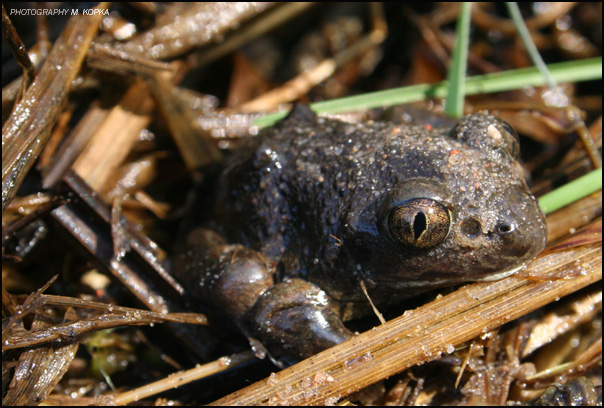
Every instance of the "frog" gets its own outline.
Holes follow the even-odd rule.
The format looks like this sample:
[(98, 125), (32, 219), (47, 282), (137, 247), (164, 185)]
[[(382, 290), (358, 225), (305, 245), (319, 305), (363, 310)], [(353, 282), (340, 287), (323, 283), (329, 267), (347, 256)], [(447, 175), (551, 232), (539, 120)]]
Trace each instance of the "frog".
[(381, 310), (423, 292), (468, 282), (501, 279), (525, 267), (546, 245), (545, 217), (529, 189), (519, 159), (519, 138), (512, 125), (486, 112), (469, 113), (452, 126), (408, 125), (372, 120), (355, 124), (319, 116), (304, 104), (296, 104), (284, 120), (248, 139), (228, 160), (220, 176), (209, 219), (189, 222), (175, 259), (175, 272), (196, 301), (212, 308), (236, 324), (257, 348), (266, 351), (275, 363), (285, 367), (353, 337), (345, 322), (371, 313), (372, 307)]

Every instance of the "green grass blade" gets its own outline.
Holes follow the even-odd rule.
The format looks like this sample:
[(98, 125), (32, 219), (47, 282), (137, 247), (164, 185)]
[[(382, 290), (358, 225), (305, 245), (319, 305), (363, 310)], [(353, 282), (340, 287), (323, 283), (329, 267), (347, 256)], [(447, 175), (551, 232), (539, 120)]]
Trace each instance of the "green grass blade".
[[(543, 86), (545, 83), (542, 75), (536, 67), (530, 67), (509, 71), (505, 71), (472, 77), (467, 80), (466, 89), (466, 94), (488, 93), (506, 91), (515, 89), (519, 89), (530, 86)], [(554, 80), (564, 82), (579, 82), (600, 79), (602, 78), (602, 57), (595, 57), (586, 59), (572, 61), (553, 64), (549, 64), (548, 68)]]
[(546, 83), (551, 90), (556, 90), (558, 87), (555, 80), (552, 77), (536, 46), (533, 41), (529, 31), (522, 17), (517, 2), (506, 2), (506, 6), (518, 33), (533, 63), (539, 70), (543, 76)]
[(548, 214), (557, 210), (580, 199), (597, 191), (602, 189), (602, 168), (595, 170), (568, 183), (542, 196), (538, 200), (540, 205), (544, 213)]
[[(310, 105), (313, 110), (319, 113), (332, 113), (391, 106), (406, 103), (416, 102), (429, 98), (446, 98), (448, 87), (448, 80), (434, 84), (422, 84), (369, 93), (314, 103)], [(534, 67), (520, 69), (487, 74), (471, 77), (466, 80), (466, 95), (499, 92), (520, 89), (529, 86), (544, 86), (544, 79), (538, 69)], [(577, 82), (602, 79), (602, 57), (595, 57), (586, 59), (552, 64), (548, 65), (549, 71), (554, 79), (561, 82)], [(270, 114), (256, 120), (255, 125), (262, 126), (269, 126), (285, 116), (286, 112)]]
[(458, 118), (462, 116), (463, 112), (465, 96), (465, 79), (467, 67), (467, 61), (469, 41), (469, 35), (471, 16), (471, 2), (463, 2), (461, 9), (460, 16), (457, 22), (455, 44), (452, 57), (453, 62), (448, 74), (448, 80), (450, 84), (445, 107), (445, 112), (448, 116)]

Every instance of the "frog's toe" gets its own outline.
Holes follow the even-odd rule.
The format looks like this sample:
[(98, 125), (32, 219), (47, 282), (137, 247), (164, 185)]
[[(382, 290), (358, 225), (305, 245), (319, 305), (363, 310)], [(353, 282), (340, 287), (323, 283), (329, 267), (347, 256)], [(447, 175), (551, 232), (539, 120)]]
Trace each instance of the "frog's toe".
[(352, 332), (347, 329), (337, 315), (328, 307), (329, 299), (326, 293), (313, 284), (300, 279), (289, 279), (270, 288), (261, 295), (251, 312), (250, 322), (256, 337), (261, 340), (275, 359), (284, 361), (288, 363), (295, 363), (290, 357), (295, 356), (301, 360), (342, 342), (353, 336)]

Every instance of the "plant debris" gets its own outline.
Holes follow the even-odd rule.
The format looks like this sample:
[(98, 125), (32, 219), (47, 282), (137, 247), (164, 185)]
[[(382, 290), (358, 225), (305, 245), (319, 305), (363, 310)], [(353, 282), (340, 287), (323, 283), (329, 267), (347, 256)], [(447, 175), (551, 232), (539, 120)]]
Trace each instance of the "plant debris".
[[(601, 246), (602, 189), (548, 215), (548, 248), (522, 272), (496, 282), (481, 282), (422, 296), (383, 314), (383, 325), (373, 316), (350, 323), (362, 334), (282, 371), (256, 356), (262, 345), (250, 342), (186, 298), (186, 288), (172, 278), (170, 257), (195, 189), (202, 188), (243, 139), (257, 135), (261, 116), (287, 111), (293, 101), (312, 103), (418, 84), (438, 83), (447, 78), (459, 3), (400, 4), (396, 3), (101, 3), (95, 7), (75, 3), (3, 4), (3, 42), (14, 50), (13, 58), (3, 58), (2, 118), (3, 330), (3, 405), (58, 404), (62, 405), (189, 404), (280, 404), (441, 405), (568, 404), (601, 405)], [(601, 166), (602, 124), (601, 82), (562, 83), (558, 93), (540, 86), (465, 97), (466, 113), (485, 109), (511, 123), (521, 136), (523, 164), (536, 197), (542, 195)], [(519, 6), (532, 37), (546, 64), (600, 57), (602, 53), (602, 3), (573, 3), (523, 3)], [(530, 67), (531, 62), (505, 9), (496, 3), (476, 3), (472, 8), (468, 77)], [(332, 114), (345, 121), (388, 120), (434, 126), (444, 123), (442, 99), (432, 98), (414, 104)]]

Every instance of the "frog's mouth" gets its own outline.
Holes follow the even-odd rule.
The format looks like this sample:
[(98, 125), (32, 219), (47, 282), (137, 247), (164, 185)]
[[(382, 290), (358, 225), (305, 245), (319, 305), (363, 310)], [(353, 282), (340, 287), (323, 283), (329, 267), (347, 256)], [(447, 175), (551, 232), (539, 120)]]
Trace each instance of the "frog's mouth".
[(374, 284), (379, 285), (387, 283), (391, 287), (398, 289), (411, 288), (418, 288), (425, 289), (433, 286), (433, 288), (451, 286), (461, 284), (465, 282), (494, 281), (499, 280), (512, 275), (527, 266), (528, 262), (522, 264), (511, 269), (496, 273), (480, 278), (472, 278), (464, 280), (463, 279), (455, 278), (431, 279), (429, 282), (424, 280), (412, 281), (407, 281), (403, 282), (395, 280), (382, 280), (370, 279)]
[(499, 280), (512, 275), (517, 272), (523, 269), (527, 266), (528, 263), (524, 263), (512, 269), (490, 275), (480, 279), (476, 279), (476, 281), (494, 281)]

